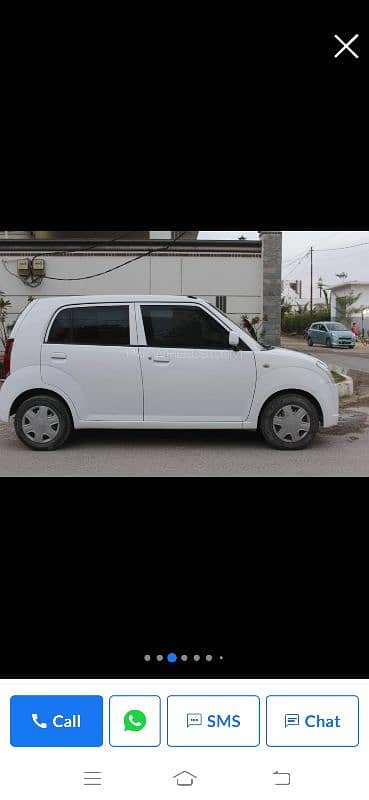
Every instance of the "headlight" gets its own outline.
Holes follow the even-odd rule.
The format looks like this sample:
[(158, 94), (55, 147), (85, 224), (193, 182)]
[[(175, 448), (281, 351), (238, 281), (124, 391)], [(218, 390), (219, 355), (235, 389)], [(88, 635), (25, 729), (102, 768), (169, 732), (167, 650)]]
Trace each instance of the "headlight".
[(324, 371), (329, 379), (332, 383), (336, 383), (335, 382), (332, 376), (330, 369), (326, 363), (319, 360), (315, 362), (318, 367)]
[(316, 365), (325, 371), (330, 371), (328, 365), (324, 362), (320, 360), (315, 361)]

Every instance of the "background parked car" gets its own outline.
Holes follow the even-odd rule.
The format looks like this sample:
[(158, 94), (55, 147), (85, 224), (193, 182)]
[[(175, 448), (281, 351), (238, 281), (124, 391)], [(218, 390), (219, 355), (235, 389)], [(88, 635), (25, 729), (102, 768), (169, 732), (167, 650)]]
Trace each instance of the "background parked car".
[(356, 338), (354, 333), (342, 323), (332, 322), (315, 322), (308, 328), (308, 343), (311, 347), (315, 344), (325, 345), (329, 347), (348, 347), (352, 350), (355, 346), (356, 342)]

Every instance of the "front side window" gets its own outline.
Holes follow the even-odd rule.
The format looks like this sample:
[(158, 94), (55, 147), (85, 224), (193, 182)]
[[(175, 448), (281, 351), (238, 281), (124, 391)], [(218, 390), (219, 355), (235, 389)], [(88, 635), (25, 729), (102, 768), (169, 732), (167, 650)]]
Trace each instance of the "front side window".
[(56, 317), (51, 327), (48, 339), (48, 343), (83, 345), (122, 346), (130, 344), (129, 325), (129, 306), (97, 306), (63, 309)]
[(340, 323), (328, 323), (327, 326), (327, 328), (331, 330), (336, 331), (348, 330), (348, 328), (344, 325)]
[(143, 305), (141, 308), (147, 345), (155, 347), (170, 347), (200, 349), (229, 349), (229, 332), (223, 328), (220, 324), (202, 309), (197, 307), (174, 305)]

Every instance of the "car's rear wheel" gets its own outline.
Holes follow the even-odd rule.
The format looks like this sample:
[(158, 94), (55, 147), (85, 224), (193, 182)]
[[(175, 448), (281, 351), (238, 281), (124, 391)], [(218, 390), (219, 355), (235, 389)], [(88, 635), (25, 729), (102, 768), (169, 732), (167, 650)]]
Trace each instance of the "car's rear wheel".
[(286, 393), (272, 399), (265, 405), (260, 418), (260, 430), (266, 442), (274, 448), (286, 450), (294, 450), (306, 448), (312, 441), (319, 428), (319, 417), (315, 405), (307, 398), (302, 395)]
[(72, 421), (68, 410), (62, 400), (46, 395), (35, 395), (22, 403), (17, 410), (14, 423), (17, 436), (27, 446), (35, 450), (53, 450), (62, 446), (70, 436), (72, 429)]
[(311, 338), (312, 337), (308, 337), (308, 345), (312, 347), (313, 346), (313, 342)]
[(326, 346), (331, 348), (333, 347), (331, 338), (327, 338), (326, 341)]

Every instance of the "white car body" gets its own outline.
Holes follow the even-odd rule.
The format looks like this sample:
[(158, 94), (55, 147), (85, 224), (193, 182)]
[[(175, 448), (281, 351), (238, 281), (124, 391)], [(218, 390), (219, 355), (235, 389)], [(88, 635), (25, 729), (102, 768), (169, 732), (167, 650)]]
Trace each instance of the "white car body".
[[(47, 392), (62, 399), (69, 409), (75, 428), (223, 428), (256, 429), (263, 406), (270, 397), (284, 392), (297, 392), (311, 398), (318, 410), (320, 423), (325, 429), (338, 423), (338, 394), (327, 367), (314, 357), (280, 348), (265, 349), (234, 323), (211, 305), (200, 299), (188, 297), (154, 296), (94, 295), (44, 298), (31, 302), (18, 319), (12, 333), (11, 370), (0, 391), (0, 419), (7, 422), (23, 398)], [(141, 311), (143, 305), (174, 305), (201, 308), (229, 333), (234, 332), (247, 350), (151, 346), (147, 343)], [(127, 346), (84, 344), (51, 344), (46, 339), (59, 310), (89, 306), (122, 306), (129, 306), (130, 341)]]

